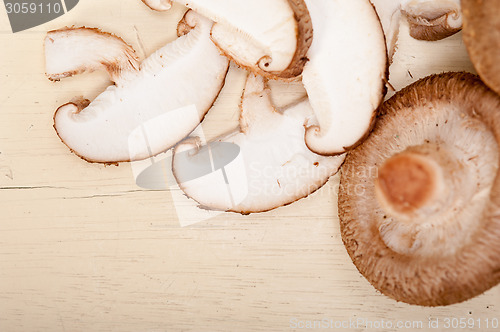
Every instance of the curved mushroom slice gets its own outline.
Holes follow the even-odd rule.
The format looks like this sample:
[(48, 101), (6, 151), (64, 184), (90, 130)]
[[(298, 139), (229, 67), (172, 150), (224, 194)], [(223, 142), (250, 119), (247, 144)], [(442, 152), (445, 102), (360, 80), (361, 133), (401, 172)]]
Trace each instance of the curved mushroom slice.
[(384, 29), (389, 57), (391, 60), (394, 53), (402, 14), (407, 18), (410, 25), (410, 35), (415, 39), (431, 41), (442, 39), (452, 35), (461, 29), (462, 23), (460, 0), (370, 0), (374, 5), (379, 16)]
[(402, 5), (402, 12), (407, 18), (410, 25), (410, 35), (415, 39), (431, 41), (439, 40), (450, 36), (461, 30), (462, 26), (462, 20), (460, 0), (403, 0)]
[(243, 0), (174, 0), (194, 10), (216, 22), (212, 29), (212, 39), (224, 53), (239, 65), (267, 77), (275, 78), (292, 79), (300, 75), (307, 59), (305, 55), (312, 41), (312, 28), (307, 8), (303, 0), (255, 0), (251, 1)]
[(143, 0), (141, 1), (145, 4), (150, 8), (157, 11), (165, 11), (170, 9), (172, 4), (171, 1), (172, 0)]
[(500, 136), (500, 98), (490, 90), (475, 75), (463, 73), (448, 73), (425, 78), (399, 92), (381, 107), (381, 115), (370, 137), (360, 146), (349, 154), (342, 169), (339, 196), (339, 213), (342, 237), (350, 257), (360, 272), (381, 292), (399, 301), (426, 306), (446, 305), (466, 300), (481, 293), (500, 282), (500, 217), (498, 207), (500, 203), (499, 146), (497, 140)]
[(314, 152), (325, 155), (340, 154), (356, 145), (368, 134), (375, 116), (375, 112), (382, 100), (385, 93), (385, 84), (387, 68), (387, 58), (383, 32), (375, 11), (368, 0), (333, 1), (329, 0), (306, 0), (314, 27), (314, 39), (308, 54), (309, 61), (303, 69), (303, 82), (319, 125), (308, 128), (305, 137), (307, 146)]
[(500, 1), (494, 0), (484, 0), (480, 1), (474, 0), (462, 0), (463, 13), (464, 17), (464, 25), (463, 38), (472, 62), (475, 68), (482, 79), (490, 88), (500, 94)]
[(91, 72), (99, 69), (103, 69), (107, 70), (114, 82), (121, 81), (121, 74), (135, 72), (139, 67), (139, 62), (132, 47), (116, 36), (102, 31), (98, 29), (86, 28), (64, 28), (59, 30), (49, 31), (45, 39), (46, 74), (50, 80), (57, 80), (77, 74), (85, 72)]
[[(81, 158), (91, 162), (112, 163), (144, 159), (168, 149), (184, 138), (199, 124), (214, 102), (223, 85), (228, 67), (228, 60), (219, 51), (209, 38), (212, 22), (191, 11), (186, 13), (182, 23), (194, 27), (192, 31), (160, 49), (143, 62), (139, 70), (129, 71), (116, 77), (115, 86), (111, 86), (86, 107), (80, 103), (69, 103), (60, 107), (54, 116), (55, 128), (62, 141)], [(92, 35), (86, 35), (85, 40), (79, 36), (61, 41), (58, 45), (82, 43), (92, 47), (95, 39), (100, 39), (100, 33), (94, 30)], [(140, 129), (147, 130), (148, 144), (134, 143), (134, 140), (140, 140), (144, 137)], [(139, 149), (130, 149), (130, 146), (144, 146)], [(67, 51), (65, 47), (60, 47), (61, 51)], [(52, 43), (53, 38), (47, 42)]]
[[(205, 207), (212, 209), (236, 212), (244, 214), (267, 211), (293, 202), (307, 196), (325, 184), (329, 177), (335, 174), (344, 160), (344, 156), (328, 157), (320, 156), (309, 151), (303, 142), (304, 122), (313, 115), (307, 99), (288, 108), (284, 113), (276, 112), (271, 102), (269, 92), (261, 78), (250, 76), (247, 81), (242, 101), (240, 121), (240, 129), (202, 147), (193, 139), (178, 145), (174, 150), (173, 171), (181, 189), (190, 197)], [(208, 174), (207, 169), (213, 169), (212, 173)]]
[(395, 51), (398, 38), (400, 23), (402, 14), (401, 11), (401, 0), (370, 0), (374, 6), (381, 22), (385, 36), (386, 44), (389, 60), (391, 63)]

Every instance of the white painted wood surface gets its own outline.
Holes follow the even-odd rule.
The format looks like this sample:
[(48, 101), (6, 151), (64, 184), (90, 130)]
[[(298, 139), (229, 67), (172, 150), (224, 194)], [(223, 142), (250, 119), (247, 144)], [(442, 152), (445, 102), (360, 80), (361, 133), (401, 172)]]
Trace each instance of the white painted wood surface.
[[(477, 327), (463, 330), (484, 331), (486, 319), (500, 319), (500, 287), (467, 302), (443, 308), (422, 308), (395, 302), (378, 293), (356, 270), (344, 249), (339, 232), (336, 203), (337, 177), (307, 199), (267, 213), (245, 216), (226, 213), (188, 227), (180, 227), (170, 192), (145, 190), (136, 187), (130, 164), (108, 167), (86, 163), (71, 153), (59, 140), (52, 127), (52, 116), (57, 107), (79, 94), (92, 99), (110, 83), (104, 73), (92, 73), (52, 83), (44, 76), (43, 40), (46, 31), (68, 25), (100, 27), (121, 36), (144, 57), (175, 37), (175, 25), (184, 10), (178, 6), (166, 13), (153, 13), (138, 0), (82, 0), (78, 6), (64, 17), (24, 32), (12, 35), (4, 8), (0, 10), (0, 331), (285, 331), (314, 320), (346, 321), (364, 319), (376, 322), (421, 321), (424, 327), (404, 330), (426, 331), (429, 320), (440, 319), (440, 330), (444, 330), (444, 318), (474, 318)], [(397, 89), (430, 73), (451, 70), (472, 70), (459, 34), (435, 44), (410, 40), (403, 25), (400, 45), (392, 72), (391, 82)], [(233, 67), (222, 94), (202, 126), (209, 139), (236, 126), (238, 118), (238, 104), (245, 73)], [(282, 105), (304, 94), (299, 83), (289, 86), (273, 83), (275, 101)], [(361, 324), (356, 328), (344, 325), (346, 331), (377, 331)], [(378, 331), (402, 330), (395, 327)]]

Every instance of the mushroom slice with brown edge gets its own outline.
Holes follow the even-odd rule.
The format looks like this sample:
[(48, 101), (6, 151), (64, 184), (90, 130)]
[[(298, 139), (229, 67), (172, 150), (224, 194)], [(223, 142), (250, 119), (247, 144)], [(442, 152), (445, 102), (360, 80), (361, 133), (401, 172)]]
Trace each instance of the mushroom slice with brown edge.
[[(47, 67), (58, 68), (55, 59), (64, 59), (68, 64), (63, 68), (80, 68), (86, 65), (91, 68), (99, 58), (113, 74), (114, 85), (109, 87), (91, 103), (71, 102), (60, 107), (54, 117), (54, 126), (61, 140), (80, 157), (90, 162), (113, 163), (145, 159), (168, 149), (184, 138), (197, 127), (216, 99), (223, 85), (228, 67), (228, 61), (211, 41), (209, 36), (212, 22), (189, 10), (179, 25), (184, 29), (188, 26), (193, 27), (190, 32), (162, 48), (142, 62), (139, 70), (133, 70), (128, 66), (120, 66), (120, 62), (108, 62), (108, 49), (101, 43), (102, 33), (94, 30), (80, 29), (51, 32), (46, 39)], [(60, 56), (53, 58), (49, 55), (61, 52)], [(90, 58), (91, 50), (98, 54)], [(148, 140), (147, 144), (142, 144), (145, 136)], [(77, 52), (83, 48), (84, 52)]]
[(157, 11), (165, 11), (170, 9), (171, 7), (171, 0), (142, 0), (142, 2), (148, 6), (150, 8)]
[(500, 280), (500, 207), (499, 146), (497, 141), (500, 136), (500, 97), (486, 87), (475, 75), (464, 73), (446, 73), (425, 78), (405, 88), (382, 105), (379, 118), (369, 138), (349, 154), (342, 169), (338, 203), (342, 238), (349, 254), (357, 268), (375, 288), (394, 299), (412, 304), (429, 306), (448, 305), (469, 299), (496, 285)]
[[(250, 75), (247, 81), (242, 99), (239, 129), (204, 146), (200, 146), (199, 141), (195, 139), (190, 139), (178, 145), (174, 150), (173, 171), (179, 185), (186, 195), (199, 203), (203, 207), (215, 210), (231, 211), (244, 214), (267, 211), (293, 202), (307, 196), (324, 185), (330, 176), (334, 175), (344, 160), (344, 156), (326, 157), (312, 153), (304, 144), (304, 122), (313, 115), (308, 101), (304, 100), (287, 108), (283, 113), (276, 111), (271, 103), (270, 92), (262, 78)], [(240, 153), (226, 161), (221, 161), (236, 151)], [(212, 168), (213, 172), (199, 171)]]
[(308, 128), (305, 136), (306, 144), (313, 152), (324, 155), (331, 155), (343, 153), (356, 145), (368, 134), (375, 116), (375, 112), (382, 100), (385, 93), (385, 84), (387, 68), (387, 57), (382, 28), (375, 11), (368, 0), (352, 0), (348, 1), (334, 0), (307, 0), (306, 2), (312, 19), (314, 31), (314, 39), (307, 55), (309, 60), (304, 68), (302, 80), (319, 125)]
[(118, 81), (125, 75), (136, 72), (139, 68), (139, 62), (132, 47), (127, 44), (120, 38), (116, 36), (98, 29), (90, 28), (64, 28), (59, 30), (49, 31), (45, 39), (45, 44), (46, 74), (50, 80), (57, 81), (61, 79), (85, 72), (90, 72), (101, 69), (107, 70), (113, 81)]
[(396, 47), (396, 43), (398, 38), (401, 16), (402, 16), (401, 9), (401, 0), (370, 0), (374, 6), (378, 15), (384, 31), (386, 43), (387, 50), (390, 62), (392, 60)]
[(384, 29), (389, 57), (391, 60), (394, 53), (400, 25), (401, 16), (404, 15), (408, 20), (410, 27), (410, 35), (415, 39), (431, 41), (443, 39), (459, 31), (462, 25), (462, 20), (460, 4), (460, 0), (369, 0), (374, 4)]
[(500, 94), (500, 1), (496, 0), (484, 0), (480, 1), (474, 0), (462, 0), (464, 24), (463, 38), (473, 65), (484, 82), (493, 90)]
[(307, 8), (303, 0), (252, 0), (174, 0), (194, 10), (216, 22), (212, 29), (211, 36), (213, 41), (226, 55), (240, 66), (267, 77), (289, 80), (299, 76), (307, 59), (306, 54), (312, 40), (312, 27)]

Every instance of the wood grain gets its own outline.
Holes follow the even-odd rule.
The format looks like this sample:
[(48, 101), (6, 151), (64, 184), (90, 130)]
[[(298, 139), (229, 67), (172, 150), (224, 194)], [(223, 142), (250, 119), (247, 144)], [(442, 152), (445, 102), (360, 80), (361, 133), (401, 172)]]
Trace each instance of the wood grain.
[[(86, 163), (70, 153), (57, 137), (52, 127), (52, 116), (57, 107), (79, 94), (92, 99), (110, 83), (103, 73), (92, 73), (52, 83), (44, 75), (43, 40), (46, 31), (68, 25), (95, 26), (120, 35), (144, 57), (175, 37), (175, 27), (184, 10), (179, 5), (165, 13), (154, 13), (137, 0), (85, 0), (64, 17), (27, 31), (12, 35), (3, 6), (0, 10), (0, 217), (0, 331), (280, 331), (293, 329), (295, 323), (322, 319), (347, 320), (421, 321), (426, 325), (430, 319), (449, 317), (483, 319), (500, 318), (500, 287), (495, 288), (469, 302), (442, 308), (422, 308), (394, 302), (374, 290), (351, 263), (340, 238), (336, 205), (337, 177), (332, 178), (324, 188), (295, 204), (266, 213), (246, 216), (225, 213), (187, 227), (180, 227), (172, 197), (179, 192), (149, 191), (136, 187), (130, 164), (106, 167)], [(397, 89), (430, 73), (448, 70), (472, 70), (459, 34), (438, 43), (417, 42), (408, 38), (406, 26), (402, 28), (399, 48), (392, 71), (391, 82)], [(238, 119), (238, 104), (245, 75), (243, 71), (233, 67), (222, 94), (202, 126), (208, 139), (235, 127)], [(283, 105), (305, 94), (300, 84), (288, 86), (273, 82), (273, 97), (278, 104)], [(340, 330), (363, 331), (362, 327), (348, 328)]]

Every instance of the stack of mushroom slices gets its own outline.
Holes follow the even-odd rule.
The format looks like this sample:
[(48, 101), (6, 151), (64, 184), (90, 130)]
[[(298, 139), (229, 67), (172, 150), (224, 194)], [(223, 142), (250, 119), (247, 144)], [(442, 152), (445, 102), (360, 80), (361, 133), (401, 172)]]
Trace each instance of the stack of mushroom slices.
[[(168, 44), (140, 63), (131, 47), (118, 37), (95, 29), (81, 28), (67, 28), (49, 32), (45, 40), (46, 72), (50, 79), (57, 80), (83, 72), (104, 69), (108, 71), (114, 83), (92, 102), (78, 98), (60, 107), (54, 117), (54, 126), (61, 140), (76, 154), (87, 161), (109, 164), (146, 159), (172, 148), (188, 136), (202, 121), (216, 99), (223, 86), (230, 59), (250, 72), (240, 109), (240, 126), (230, 134), (201, 147), (194, 136), (174, 149), (173, 172), (181, 188), (204, 208), (247, 213), (266, 211), (295, 202), (323, 186), (338, 170), (344, 159), (344, 153), (358, 144), (370, 132), (376, 112), (385, 94), (386, 71), (388, 65), (383, 32), (375, 10), (368, 0), (341, 1), (319, 0), (305, 2), (301, 0), (213, 1), (182, 1), (189, 9), (178, 26), (179, 38)], [(270, 101), (267, 80), (274, 79), (285, 81), (300, 80), (301, 74), (308, 96), (278, 112)], [(197, 170), (211, 167), (224, 152), (224, 142), (238, 147), (238, 159), (220, 171), (199, 178)], [(144, 1), (152, 8), (166, 10), (171, 4), (166, 1)], [(352, 32), (348, 35), (342, 33), (345, 29)]]

